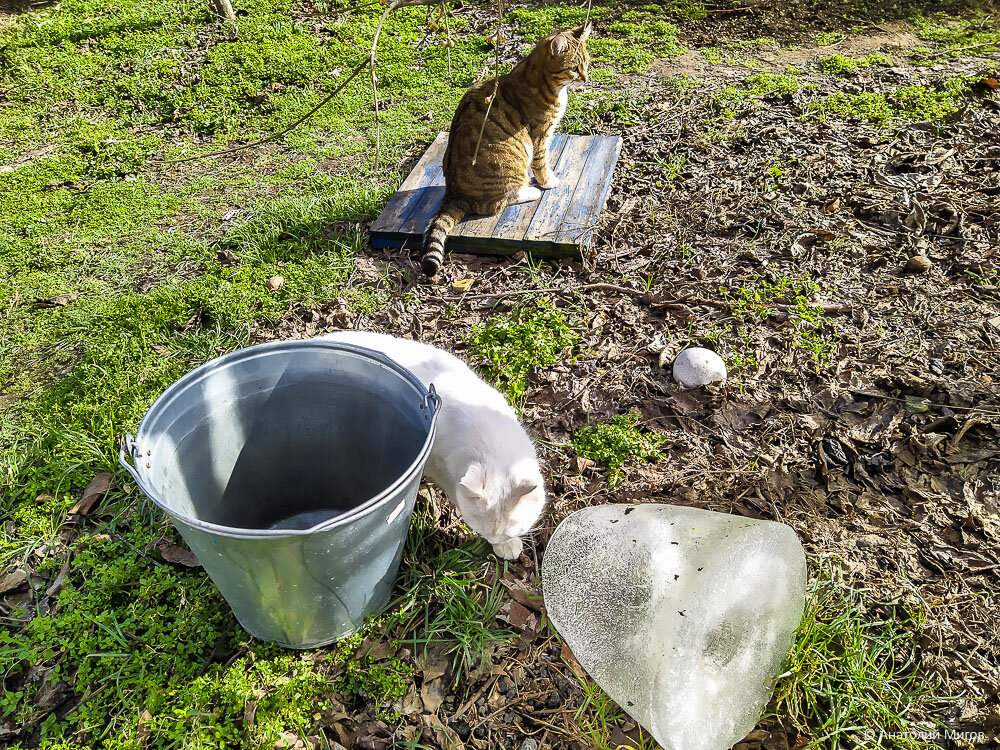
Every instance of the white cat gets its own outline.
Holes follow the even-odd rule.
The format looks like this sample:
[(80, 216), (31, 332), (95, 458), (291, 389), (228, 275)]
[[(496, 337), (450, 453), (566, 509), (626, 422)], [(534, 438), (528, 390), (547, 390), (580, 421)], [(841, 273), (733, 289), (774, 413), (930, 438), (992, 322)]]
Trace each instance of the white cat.
[(514, 412), (502, 395), (484, 382), (462, 361), (444, 350), (422, 343), (381, 334), (358, 331), (342, 331), (324, 336), (333, 340), (365, 347), (385, 354), (408, 369), (426, 386), (433, 383), (442, 401), (435, 440), (424, 473), (439, 486), (457, 506), (466, 524), (489, 541), (498, 557), (515, 560), (522, 551), (521, 536), (527, 533), (540, 516), (545, 503), (544, 485), (533, 443), (519, 423)]

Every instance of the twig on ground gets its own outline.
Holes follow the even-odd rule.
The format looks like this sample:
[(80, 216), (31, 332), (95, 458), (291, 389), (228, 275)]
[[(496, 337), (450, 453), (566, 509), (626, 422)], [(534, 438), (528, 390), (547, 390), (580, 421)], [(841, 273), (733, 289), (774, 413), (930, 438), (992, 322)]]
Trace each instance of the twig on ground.
[(462, 716), (479, 698), (482, 695), (496, 682), (501, 674), (495, 674), (452, 715), (451, 720), (453, 722)]
[(962, 52), (989, 47), (996, 47), (1000, 46), (1000, 42), (988, 42), (964, 47), (946, 49), (927, 56), (926, 60), (952, 53)]
[(315, 113), (345, 88), (350, 81), (362, 71), (366, 64), (361, 62), (338, 87), (304, 115), (279, 132), (253, 142), (232, 148), (184, 158), (168, 160), (150, 160), (154, 164), (172, 164), (186, 162), (234, 153), (273, 141), (287, 134)]
[(453, 78), (451, 62), (451, 49), (453, 44), (450, 32), (450, 25), (448, 19), (448, 10), (445, 4), (444, 0), (442, 0), (441, 3), (442, 14), (446, 32), (446, 36), (447, 66), (449, 81), (453, 83)]
[(236, 17), (230, 0), (209, 0), (209, 4), (210, 10), (221, 19), (231, 22), (235, 21)]

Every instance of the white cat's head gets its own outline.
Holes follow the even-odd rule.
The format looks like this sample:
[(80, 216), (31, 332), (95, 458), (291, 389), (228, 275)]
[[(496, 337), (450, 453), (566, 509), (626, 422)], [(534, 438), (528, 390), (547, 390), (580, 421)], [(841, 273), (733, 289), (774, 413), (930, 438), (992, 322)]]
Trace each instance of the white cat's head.
[(457, 503), (465, 523), (491, 543), (496, 554), (504, 559), (516, 559), (522, 551), (521, 537), (530, 531), (540, 516), (545, 504), (544, 484), (535, 460), (526, 460), (511, 466), (506, 466), (499, 470), (484, 463), (475, 463), (469, 466), (457, 489)]

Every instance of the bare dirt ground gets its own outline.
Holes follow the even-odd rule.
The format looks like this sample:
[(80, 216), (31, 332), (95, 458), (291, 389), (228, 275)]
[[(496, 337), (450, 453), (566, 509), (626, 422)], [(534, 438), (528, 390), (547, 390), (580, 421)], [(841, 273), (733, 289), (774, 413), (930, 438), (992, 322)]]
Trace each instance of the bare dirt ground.
[[(399, 252), (374, 252), (358, 261), (352, 283), (392, 292), (399, 300), (380, 313), (358, 317), (334, 305), (291, 311), (276, 327), (258, 330), (257, 339), (311, 335), (345, 326), (384, 330), (461, 351), (470, 328), (535, 289), (583, 314), (587, 329), (580, 361), (535, 371), (524, 413), (552, 480), (547, 521), (505, 582), (523, 613), (512, 620), (522, 637), (496, 651), (491, 671), (473, 676), (439, 706), (441, 747), (458, 738), (476, 748), (517, 748), (530, 738), (541, 748), (583, 748), (572, 714), (583, 698), (554, 641), (539, 633), (540, 605), (521, 591), (538, 592), (538, 561), (556, 524), (579, 506), (605, 502), (669, 502), (782, 521), (796, 529), (809, 554), (838, 556), (855, 581), (886, 607), (920, 606), (927, 616), (920, 639), (923, 668), (943, 680), (942, 694), (966, 696), (941, 706), (933, 717), (951, 727), (995, 735), (1000, 725), (1000, 647), (995, 592), (1000, 582), (1000, 333), (1000, 107), (972, 94), (965, 107), (940, 121), (880, 126), (854, 120), (808, 118), (800, 91), (739, 103), (734, 119), (716, 120), (710, 94), (747, 76), (747, 66), (708, 63), (697, 50), (655, 64), (649, 75), (632, 77), (620, 94), (627, 116), (616, 110), (594, 124), (594, 132), (623, 135), (625, 145), (592, 257), (538, 267), (527, 260), (453, 256), (439, 284), (421, 282), (413, 259)], [(596, 419), (636, 409), (647, 427), (667, 436), (666, 460), (638, 467), (617, 487), (563, 446), (574, 431)], [(696, 46), (768, 35), (787, 45), (824, 29), (845, 29), (844, 18), (811, 16), (805, 4), (790, 3), (774, 11), (715, 14), (686, 32), (685, 44)], [(900, 54), (917, 43), (902, 11), (833, 48), (762, 49), (746, 52), (754, 69), (781, 72), (789, 64), (804, 67), (831, 55)], [(673, 355), (686, 345), (705, 345), (756, 360), (721, 387), (682, 391), (668, 374)], [(906, 61), (856, 72), (848, 84), (866, 92), (996, 69), (996, 55), (915, 66)], [(806, 279), (825, 314), (813, 324), (796, 319), (790, 298), (775, 296), (758, 319), (747, 319), (744, 293), (784, 279)], [(402, 735), (353, 704), (337, 730), (349, 747), (385, 748)], [(785, 748), (802, 741), (793, 730), (769, 719), (741, 747)], [(824, 362), (791, 343), (803, 325), (831, 346)], [(436, 700), (414, 688), (401, 707), (415, 728)], [(626, 744), (636, 728), (625, 718), (610, 739)], [(433, 682), (440, 669), (433, 654), (417, 664)], [(802, 81), (830, 88), (830, 79), (810, 67)], [(678, 87), (672, 79), (681, 72), (702, 84), (697, 90)], [(929, 260), (926, 272), (905, 270), (913, 254)], [(457, 293), (451, 283), (473, 279), (469, 292)], [(663, 178), (665, 164), (676, 164), (674, 179)], [(442, 503), (442, 526), (455, 519)]]

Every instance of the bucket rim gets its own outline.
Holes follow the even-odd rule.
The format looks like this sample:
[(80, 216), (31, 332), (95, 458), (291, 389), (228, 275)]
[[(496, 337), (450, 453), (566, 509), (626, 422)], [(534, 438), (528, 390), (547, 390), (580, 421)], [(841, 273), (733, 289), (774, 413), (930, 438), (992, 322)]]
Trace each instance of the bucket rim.
[[(134, 437), (127, 434), (119, 453), (119, 460), (145, 495), (172, 520), (179, 521), (193, 528), (220, 536), (239, 539), (273, 539), (307, 536), (347, 525), (387, 504), (403, 486), (412, 481), (415, 473), (421, 472), (433, 445), (441, 402), (432, 383), (428, 389), (410, 370), (381, 352), (361, 346), (317, 337), (312, 339), (297, 339), (263, 343), (235, 350), (205, 362), (171, 383), (149, 406), (140, 421)], [(195, 518), (168, 507), (149, 489), (142, 466), (142, 440), (149, 427), (150, 415), (162, 409), (193, 385), (224, 366), (262, 356), (269, 356), (293, 349), (315, 348), (332, 352), (343, 352), (369, 359), (395, 372), (399, 377), (413, 386), (421, 400), (420, 408), (429, 410), (429, 425), (423, 444), (416, 457), (400, 476), (383, 490), (358, 506), (306, 529), (246, 529), (214, 523)]]

